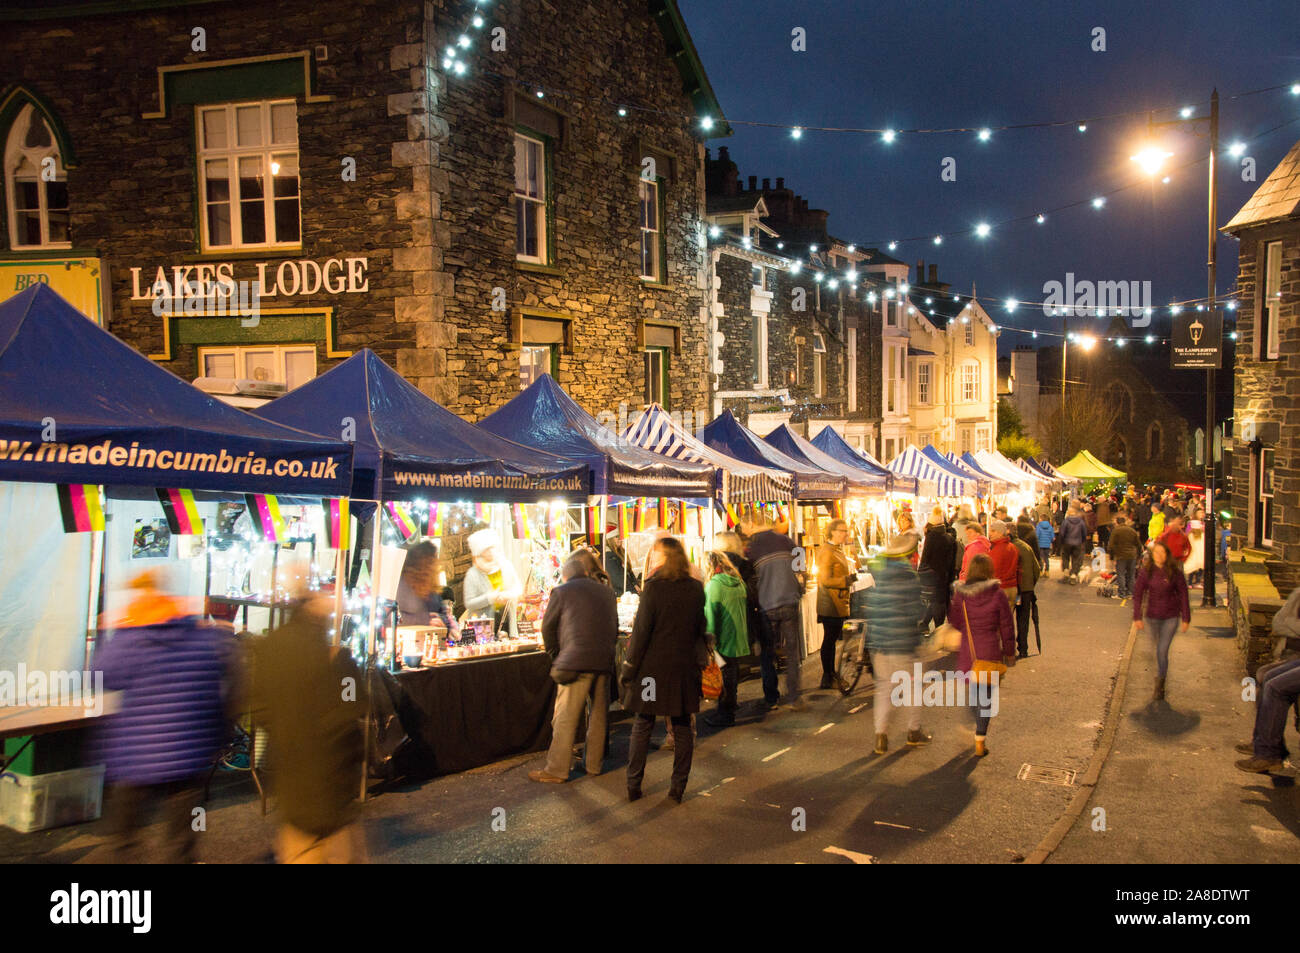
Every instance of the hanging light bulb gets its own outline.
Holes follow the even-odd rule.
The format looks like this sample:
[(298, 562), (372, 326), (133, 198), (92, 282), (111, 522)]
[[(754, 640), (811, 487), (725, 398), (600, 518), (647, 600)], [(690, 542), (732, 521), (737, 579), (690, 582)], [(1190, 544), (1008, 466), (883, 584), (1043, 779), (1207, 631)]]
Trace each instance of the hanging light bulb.
[(936, 235), (933, 240), (933, 244), (938, 245), (942, 244), (943, 240), (941, 235)]
[(882, 135), (882, 140), (887, 144), (891, 144), (895, 141), (896, 135), (896, 131), (892, 129), (886, 129)]
[(1079, 123), (1077, 126), (1077, 131), (1081, 133), (1086, 132), (1087, 128), (1087, 123)]
[(891, 241), (888, 245), (888, 250), (893, 251), (897, 248), (897, 241)]
[(976, 227), (975, 232), (978, 238), (985, 238), (990, 234), (991, 228), (987, 223), (979, 223)]
[(1045, 223), (1046, 219), (1046, 215), (1039, 213), (1036, 217), (1036, 223), (1040, 225)]
[(1099, 196), (1094, 198), (1091, 203), (1094, 208), (1098, 209), (1102, 208), (1105, 204), (1106, 200), (1104, 197)]
[(791, 137), (796, 140), (801, 139), (803, 132), (800, 127), (794, 127), (791, 131)]
[(705, 116), (700, 119), (700, 125), (705, 131), (713, 129), (714, 122), (712, 118), (708, 116)]
[(983, 142), (987, 142), (991, 137), (991, 130), (987, 128), (981, 128), (978, 133), (978, 139)]

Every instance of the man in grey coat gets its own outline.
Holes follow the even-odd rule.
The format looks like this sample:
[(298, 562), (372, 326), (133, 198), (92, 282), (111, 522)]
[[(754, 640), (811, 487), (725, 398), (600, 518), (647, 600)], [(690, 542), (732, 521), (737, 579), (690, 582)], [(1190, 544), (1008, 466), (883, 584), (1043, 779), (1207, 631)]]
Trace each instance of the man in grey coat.
[(544, 648), (553, 656), (552, 673), (558, 684), (553, 719), (553, 737), (544, 769), (529, 771), (529, 779), (545, 783), (564, 783), (569, 777), (575, 733), (589, 697), (592, 701), (585, 746), (586, 773), (593, 776), (602, 773), (610, 683), (618, 634), (617, 601), (610, 586), (587, 575), (585, 562), (571, 557), (562, 568), (562, 584), (552, 591), (542, 623)]

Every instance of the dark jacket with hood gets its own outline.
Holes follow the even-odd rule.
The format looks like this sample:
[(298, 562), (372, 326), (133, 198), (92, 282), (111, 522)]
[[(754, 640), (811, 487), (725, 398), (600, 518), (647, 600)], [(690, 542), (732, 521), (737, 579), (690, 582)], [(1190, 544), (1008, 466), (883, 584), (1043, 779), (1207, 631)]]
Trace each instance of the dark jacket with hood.
[(542, 622), (543, 642), (547, 651), (552, 654), (555, 668), (564, 671), (608, 673), (613, 670), (618, 631), (617, 601), (611, 586), (587, 576), (578, 576), (559, 585), (552, 591)]
[(1087, 525), (1084, 519), (1076, 513), (1068, 516), (1063, 520), (1059, 536), (1063, 546), (1083, 546), (1087, 540), (1088, 532)]
[(1017, 653), (1012, 613), (1007, 599), (1002, 593), (999, 581), (994, 578), (970, 584), (963, 583), (955, 586), (948, 614), (948, 621), (963, 631), (958, 657), (958, 671), (971, 671), (972, 661), (966, 623), (969, 617), (969, 633), (979, 658), (988, 661), (1002, 661), (1004, 657), (1014, 657)]

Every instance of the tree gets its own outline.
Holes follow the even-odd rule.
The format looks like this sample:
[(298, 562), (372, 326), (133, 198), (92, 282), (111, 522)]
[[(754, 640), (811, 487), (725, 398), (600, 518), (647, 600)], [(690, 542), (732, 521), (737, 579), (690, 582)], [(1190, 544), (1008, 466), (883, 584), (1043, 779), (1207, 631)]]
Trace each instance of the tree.
[(999, 446), (1003, 439), (1009, 436), (1025, 436), (1023, 420), (1017, 408), (1004, 398), (999, 398), (997, 406), (997, 435)]
[(1009, 459), (1032, 458), (1037, 458), (1042, 455), (1043, 449), (1037, 441), (1030, 437), (1022, 435), (1010, 434), (1000, 439), (998, 443), (998, 452)]
[(1094, 386), (1087, 385), (1072, 388), (1064, 405), (1053, 412), (1049, 418), (1045, 430), (1045, 439), (1055, 458), (1057, 464), (1067, 461), (1083, 449), (1105, 453), (1110, 446), (1118, 418), (1118, 411), (1115, 403)]

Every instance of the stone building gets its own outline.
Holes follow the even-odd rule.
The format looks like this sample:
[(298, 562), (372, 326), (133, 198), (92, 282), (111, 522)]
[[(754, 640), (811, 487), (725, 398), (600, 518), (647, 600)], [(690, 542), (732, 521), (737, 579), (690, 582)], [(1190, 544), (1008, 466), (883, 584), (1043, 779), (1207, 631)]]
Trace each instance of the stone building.
[(0, 11), (0, 134), (5, 161), (0, 243), (0, 298), (33, 281), (49, 281), (125, 341), (184, 378), (234, 377), (295, 386), (363, 346), (371, 347), (426, 393), (472, 420), (488, 413), (542, 371), (550, 371), (592, 412), (655, 401), (703, 410), (709, 399), (702, 136), (729, 133), (674, 0), (476, 4), (465, 0), (362, 0), (326, 8), (311, 2), (124, 0), (114, 5), (58, 0)]
[(1253, 195), (1222, 230), (1238, 239), (1238, 297), (1235, 375), (1232, 531), (1235, 544), (1262, 553), (1276, 589), (1286, 595), (1300, 580), (1300, 145), (1298, 141)]
[(847, 274), (864, 257), (827, 233), (827, 211), (808, 208), (807, 201), (786, 187), (784, 178), (759, 180), (750, 175), (747, 189), (726, 147), (706, 162), (707, 214), (710, 227), (710, 301), (719, 343), (715, 370), (717, 381), (713, 414), (729, 408), (750, 428), (762, 434), (787, 421), (810, 436), (830, 425), (857, 445), (874, 451), (879, 411), (879, 311)]

